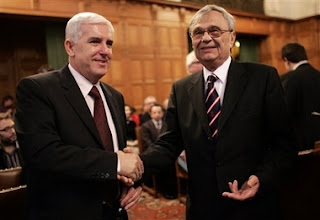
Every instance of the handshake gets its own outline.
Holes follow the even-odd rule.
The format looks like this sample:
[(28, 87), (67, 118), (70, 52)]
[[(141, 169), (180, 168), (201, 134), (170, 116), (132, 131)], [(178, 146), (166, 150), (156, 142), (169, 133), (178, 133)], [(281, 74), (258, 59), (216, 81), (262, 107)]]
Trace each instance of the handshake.
[(142, 178), (142, 174), (144, 173), (144, 168), (143, 163), (138, 154), (132, 152), (131, 148), (126, 148), (122, 151), (120, 151), (116, 152), (118, 157), (118, 159), (120, 162), (120, 172), (118, 172), (118, 179), (127, 184), (128, 185), (132, 185), (137, 181)]

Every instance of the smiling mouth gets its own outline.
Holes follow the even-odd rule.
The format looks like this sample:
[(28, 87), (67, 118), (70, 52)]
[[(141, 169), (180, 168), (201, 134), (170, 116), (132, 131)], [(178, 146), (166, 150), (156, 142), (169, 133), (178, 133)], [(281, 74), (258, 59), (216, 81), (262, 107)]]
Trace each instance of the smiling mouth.
[(216, 46), (211, 46), (209, 47), (205, 47), (201, 48), (201, 50), (214, 49), (218, 47)]
[(109, 61), (107, 60), (105, 60), (95, 59), (92, 61), (94, 61), (101, 64), (105, 64)]

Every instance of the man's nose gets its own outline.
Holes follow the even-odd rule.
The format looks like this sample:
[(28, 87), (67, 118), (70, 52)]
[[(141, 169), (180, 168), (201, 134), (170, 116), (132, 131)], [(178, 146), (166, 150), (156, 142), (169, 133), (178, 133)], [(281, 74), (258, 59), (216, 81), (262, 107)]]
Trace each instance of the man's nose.
[(112, 54), (112, 48), (105, 44), (101, 44), (100, 51), (101, 54)]
[(202, 41), (207, 41), (205, 42), (210, 41), (212, 40), (212, 39), (208, 32), (206, 31), (205, 30), (202, 37)]

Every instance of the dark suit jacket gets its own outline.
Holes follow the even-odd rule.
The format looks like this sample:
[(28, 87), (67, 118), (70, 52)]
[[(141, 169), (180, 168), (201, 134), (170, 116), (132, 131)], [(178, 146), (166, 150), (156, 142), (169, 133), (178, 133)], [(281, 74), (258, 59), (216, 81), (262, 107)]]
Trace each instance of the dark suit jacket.
[(150, 119), (142, 124), (141, 127), (140, 132), (142, 144), (145, 150), (147, 148), (156, 140), (160, 133), (155, 126), (152, 120)]
[[(279, 219), (278, 200), (275, 199), (276, 186), (280, 182), (279, 177), (284, 173), (284, 167), (289, 167), (297, 152), (293, 150), (289, 142), (289, 137), (287, 114), (280, 81), (276, 69), (265, 65), (246, 63), (240, 63), (232, 61), (229, 69), (223, 103), (219, 120), (219, 132), (216, 140), (212, 140), (205, 109), (204, 84), (203, 73), (201, 72), (188, 76), (174, 83), (171, 93), (166, 118), (167, 129), (159, 139), (141, 155), (146, 169), (164, 166), (176, 159), (183, 149), (186, 149), (189, 177), (187, 216), (187, 220), (208, 219)], [(232, 201), (221, 197), (222, 192), (230, 191), (227, 183), (238, 179), (240, 187), (251, 175), (257, 175), (260, 181), (260, 190), (254, 199), (243, 202)]]
[(290, 119), (291, 119), (295, 130), (295, 136), (300, 150), (310, 149), (314, 148), (314, 142), (320, 140), (320, 116), (315, 114), (314, 112), (320, 113), (320, 72), (311, 66), (311, 65), (307, 63), (301, 65), (295, 70), (288, 73), (287, 82), (284, 88), (286, 101), (287, 101)]
[[(16, 121), (18, 138), (27, 167), (28, 177), (28, 219), (73, 219), (82, 220), (101, 219), (103, 210), (102, 197), (111, 197), (108, 202), (113, 202), (116, 195), (112, 194), (117, 191), (117, 157), (115, 153), (104, 151), (95, 123), (81, 91), (66, 65), (62, 70), (49, 73), (39, 74), (22, 79), (17, 88), (17, 104)], [(124, 101), (121, 94), (106, 84), (101, 83), (117, 132), (120, 149), (126, 144), (125, 130), (126, 126), (124, 110)]]
[(280, 78), (283, 89), (286, 90), (288, 78), (289, 75), (290, 74), (286, 73), (282, 75), (281, 74)]

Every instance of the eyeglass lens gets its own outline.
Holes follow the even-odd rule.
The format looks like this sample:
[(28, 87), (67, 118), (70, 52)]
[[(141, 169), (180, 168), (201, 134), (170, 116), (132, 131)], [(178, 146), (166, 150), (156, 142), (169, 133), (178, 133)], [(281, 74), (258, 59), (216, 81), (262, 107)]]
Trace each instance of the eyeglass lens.
[(217, 27), (213, 26), (211, 26), (206, 29), (201, 28), (199, 27), (195, 29), (192, 33), (192, 37), (196, 39), (199, 39), (203, 37), (205, 32), (207, 32), (208, 33), (210, 37), (215, 38), (220, 37), (223, 33), (227, 32), (231, 32), (231, 30), (222, 30)]

